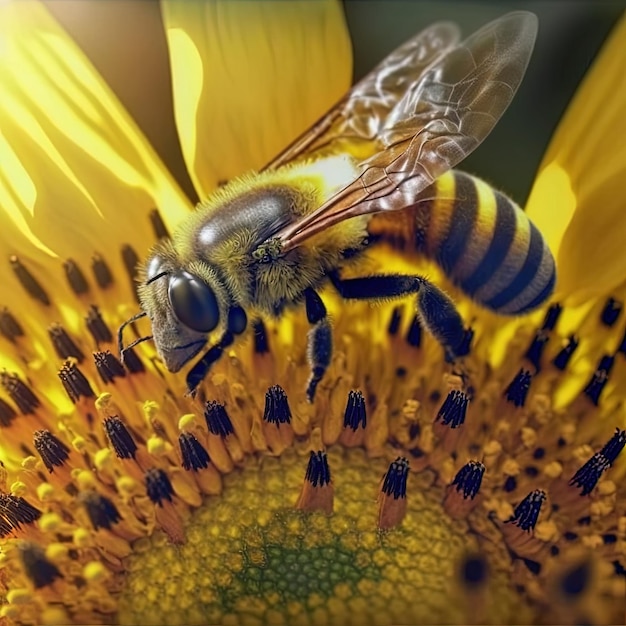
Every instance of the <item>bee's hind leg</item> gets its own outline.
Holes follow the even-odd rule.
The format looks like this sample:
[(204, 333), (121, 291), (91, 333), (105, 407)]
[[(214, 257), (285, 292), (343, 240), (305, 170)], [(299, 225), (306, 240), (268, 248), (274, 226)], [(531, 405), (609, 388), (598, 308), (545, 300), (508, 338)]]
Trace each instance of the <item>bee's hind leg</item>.
[(311, 375), (309, 379), (306, 392), (308, 401), (313, 402), (317, 386), (325, 373), (330, 363), (332, 354), (332, 331), (325, 306), (319, 295), (311, 288), (307, 288), (304, 293), (307, 318), (309, 323), (313, 326), (308, 335), (307, 356), (311, 371)]

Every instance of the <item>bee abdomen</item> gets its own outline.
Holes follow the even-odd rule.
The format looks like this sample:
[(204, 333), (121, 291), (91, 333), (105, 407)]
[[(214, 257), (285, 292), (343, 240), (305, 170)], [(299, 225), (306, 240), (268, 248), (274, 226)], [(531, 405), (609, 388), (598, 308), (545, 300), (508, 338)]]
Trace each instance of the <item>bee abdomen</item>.
[(535, 308), (547, 299), (553, 290), (556, 278), (554, 259), (541, 234), (517, 205), (503, 194), (495, 190), (480, 179), (459, 171), (452, 171), (440, 177), (429, 191), (430, 199), (415, 206), (415, 247), (437, 263), (451, 280), (467, 294), (483, 305), (501, 314), (520, 314)]

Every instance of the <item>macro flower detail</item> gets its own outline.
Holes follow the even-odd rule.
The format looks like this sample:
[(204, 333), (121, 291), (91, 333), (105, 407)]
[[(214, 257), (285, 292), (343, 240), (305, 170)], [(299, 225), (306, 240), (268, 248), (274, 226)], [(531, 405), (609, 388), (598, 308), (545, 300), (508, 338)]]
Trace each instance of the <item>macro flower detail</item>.
[[(137, 315), (137, 266), (151, 243), (166, 241), (191, 206), (105, 83), (41, 5), (31, 1), (0, 6), (0, 213), (2, 219), (0, 276), (6, 286), (0, 308), (0, 616), (8, 624), (164, 624), (617, 623), (624, 618), (626, 555), (624, 380), (626, 350), (623, 284), (611, 275), (594, 284), (586, 271), (573, 286), (573, 238), (583, 233), (589, 198), (620, 191), (593, 170), (579, 189), (579, 163), (570, 164), (570, 129), (583, 124), (566, 115), (549, 149), (529, 206), (535, 217), (557, 188), (560, 225), (544, 227), (557, 257), (556, 297), (530, 316), (505, 320), (471, 302), (434, 266), (385, 246), (368, 259), (377, 268), (426, 271), (453, 296), (465, 325), (452, 356), (429, 332), (411, 304), (346, 302), (330, 292), (323, 295), (332, 319), (334, 351), (317, 373), (303, 341), (311, 327), (302, 311), (287, 312), (280, 320), (250, 320), (249, 337), (236, 345), (225, 344), (195, 397), (186, 394), (184, 375), (170, 372), (158, 358), (145, 320)], [(247, 3), (253, 17), (244, 17), (236, 3), (162, 3), (171, 58), (176, 120), (192, 180), (202, 196), (249, 168), (260, 168), (345, 93), (350, 73), (349, 43), (340, 5), (331, 2), (293, 3), (280, 15), (267, 3)], [(596, 103), (600, 83), (605, 100), (625, 104), (626, 21), (622, 18), (572, 104), (578, 116)], [(267, 80), (254, 80), (247, 102), (268, 125), (229, 113), (241, 95), (236, 71), (256, 58), (272, 71)], [(586, 141), (577, 137), (576, 154), (592, 169)], [(116, 328), (123, 327), (130, 341), (120, 354)], [(234, 50), (231, 67), (215, 61), (223, 50)], [(222, 103), (210, 97), (233, 80)], [(300, 78), (306, 56), (312, 85)], [(224, 140), (223, 160), (209, 138)], [(277, 102), (277, 74), (286, 81)], [(130, 214), (120, 227), (119, 211)], [(562, 173), (572, 173), (566, 189)]]

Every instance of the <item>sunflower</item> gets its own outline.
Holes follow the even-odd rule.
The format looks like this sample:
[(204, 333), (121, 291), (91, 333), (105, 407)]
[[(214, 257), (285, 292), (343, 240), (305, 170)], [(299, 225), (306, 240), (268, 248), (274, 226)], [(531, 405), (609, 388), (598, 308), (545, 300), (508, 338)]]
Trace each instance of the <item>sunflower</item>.
[[(114, 330), (137, 310), (134, 279), (137, 262), (156, 239), (164, 238), (192, 206), (102, 79), (41, 4), (29, 1), (0, 5), (0, 188), (3, 307), (0, 311), (0, 453), (1, 617), (9, 624), (121, 623), (144, 624), (624, 623), (626, 520), (623, 501), (626, 343), (624, 314), (626, 255), (621, 248), (621, 177), (626, 167), (623, 108), (626, 101), (626, 19), (618, 24), (565, 115), (544, 158), (527, 209), (556, 254), (559, 276), (554, 300), (529, 317), (506, 321), (479, 309), (449, 287), (471, 327), (463, 378), (453, 370), (407, 306), (334, 306), (336, 352), (313, 406), (306, 401), (305, 322), (297, 311), (278, 322), (257, 323), (251, 336), (226, 354), (212, 370), (196, 399), (185, 397), (183, 377), (167, 372), (148, 341), (129, 351), (124, 365), (118, 360)], [(346, 91), (350, 76), (349, 42), (340, 6), (334, 2), (281, 4), (280, 13), (269, 3), (184, 3), (162, 2), (172, 70), (176, 122), (191, 179), (201, 198), (246, 168), (259, 168)], [(410, 267), (387, 249), (381, 262)], [(302, 81), (301, 68), (325, 81)], [(242, 84), (263, 97), (242, 98)]]

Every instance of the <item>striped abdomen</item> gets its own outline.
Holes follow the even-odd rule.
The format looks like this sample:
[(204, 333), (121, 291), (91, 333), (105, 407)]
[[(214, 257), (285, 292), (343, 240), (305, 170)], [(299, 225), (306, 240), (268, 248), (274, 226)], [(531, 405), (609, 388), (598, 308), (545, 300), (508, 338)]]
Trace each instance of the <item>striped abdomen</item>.
[(395, 228), (391, 226), (390, 218), (372, 221), (370, 229), (393, 240), (402, 229), (401, 237), (405, 239), (409, 235), (416, 250), (435, 261), (452, 281), (471, 297), (483, 305), (501, 314), (517, 314), (526, 312), (538, 306), (548, 298), (554, 287), (556, 277), (554, 259), (541, 234), (514, 202), (479, 179), (463, 172), (454, 170), (441, 176), (422, 196), (426, 199), (402, 212), (405, 228), (398, 222)]

